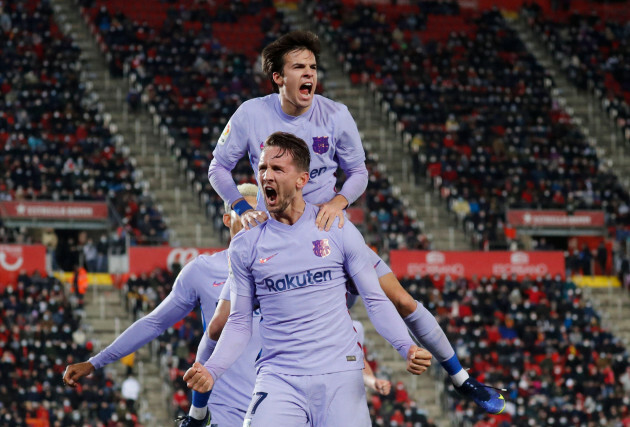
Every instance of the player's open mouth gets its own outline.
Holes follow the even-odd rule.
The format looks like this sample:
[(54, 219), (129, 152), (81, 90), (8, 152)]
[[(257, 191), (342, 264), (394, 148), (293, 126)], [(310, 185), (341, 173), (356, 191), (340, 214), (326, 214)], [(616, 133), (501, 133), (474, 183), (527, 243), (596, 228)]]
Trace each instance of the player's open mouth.
[(313, 84), (311, 83), (304, 83), (304, 84), (300, 86), (299, 91), (302, 95), (306, 96), (310, 95), (313, 89)]
[(275, 202), (277, 199), (277, 193), (273, 188), (269, 187), (265, 187), (264, 190), (265, 190), (265, 194), (267, 201), (271, 204), (275, 203)]

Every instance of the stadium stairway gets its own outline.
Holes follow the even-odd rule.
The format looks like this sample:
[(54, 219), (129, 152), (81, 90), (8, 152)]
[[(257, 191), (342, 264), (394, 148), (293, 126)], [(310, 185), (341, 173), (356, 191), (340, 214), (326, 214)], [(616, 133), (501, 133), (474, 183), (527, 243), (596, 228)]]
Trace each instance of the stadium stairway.
[(123, 152), (133, 159), (143, 186), (153, 197), (154, 202), (160, 207), (164, 220), (169, 228), (169, 242), (171, 246), (187, 246), (220, 247), (222, 244), (207, 220), (204, 211), (200, 206), (198, 197), (191, 184), (185, 167), (167, 145), (168, 136), (165, 128), (155, 127), (153, 119), (149, 113), (141, 108), (136, 112), (128, 111), (126, 96), (130, 88), (129, 80), (110, 77), (108, 64), (83, 18), (79, 9), (78, 2), (71, 0), (52, 0), (56, 18), (65, 32), (71, 34), (81, 50), (82, 79), (101, 100), (103, 107), (103, 114), (109, 116), (114, 127), (123, 138)]
[(613, 332), (623, 343), (626, 349), (630, 348), (630, 318), (627, 317), (630, 310), (630, 294), (627, 289), (620, 287), (614, 287), (613, 286), (598, 288), (583, 288), (587, 297), (593, 302), (593, 306), (602, 317), (602, 324)]
[(384, 174), (390, 178), (396, 196), (403, 201), (410, 216), (420, 221), (424, 233), (431, 236), (432, 248), (438, 250), (471, 250), (469, 241), (453, 214), (449, 213), (437, 193), (432, 190), (429, 182), (425, 178), (416, 183), (407, 141), (403, 142), (401, 128), (394, 117), (388, 114), (380, 105), (378, 92), (364, 85), (352, 85), (334, 51), (334, 45), (321, 28), (317, 28), (308, 9), (300, 9), (287, 8), (284, 13), (294, 29), (304, 29), (313, 31), (321, 36), (322, 52), (320, 60), (321, 78), (327, 97), (347, 105), (356, 122), (366, 148), (370, 154), (375, 155)]
[(568, 80), (564, 71), (550, 53), (550, 48), (545, 47), (543, 39), (529, 28), (523, 16), (517, 19), (508, 19), (509, 23), (523, 41), (530, 52), (535, 56), (537, 60), (551, 75), (555, 84), (555, 89), (551, 92), (557, 101), (573, 119), (587, 138), (596, 148), (598, 156), (607, 169), (614, 172), (626, 187), (630, 187), (630, 147), (623, 144), (623, 140), (611, 119), (601, 107), (601, 103), (592, 92), (579, 89)]
[[(133, 370), (134, 375), (141, 383), (142, 388), (137, 405), (138, 416), (142, 425), (167, 426), (174, 425), (168, 410), (172, 396), (172, 391), (164, 387), (163, 373), (161, 371), (154, 355), (157, 351), (149, 344), (140, 349), (135, 355)], [(94, 354), (106, 347), (123, 331), (131, 324), (133, 319), (125, 307), (125, 299), (123, 293), (111, 286), (102, 286), (94, 285), (87, 292), (85, 302), (86, 322), (90, 324), (93, 334), (91, 338), (94, 343)], [(104, 368), (111, 373), (116, 384), (119, 388), (125, 378), (127, 367), (120, 362), (116, 362)]]

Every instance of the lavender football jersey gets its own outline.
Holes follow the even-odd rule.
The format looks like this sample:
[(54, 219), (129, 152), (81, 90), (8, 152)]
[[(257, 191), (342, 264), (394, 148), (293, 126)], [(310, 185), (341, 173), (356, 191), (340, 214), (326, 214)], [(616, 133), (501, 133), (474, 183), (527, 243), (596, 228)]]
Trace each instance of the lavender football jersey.
[[(263, 144), (269, 135), (278, 131), (289, 132), (304, 140), (309, 147), (311, 155), (309, 180), (303, 191), (304, 199), (313, 204), (326, 203), (335, 196), (336, 172), (338, 167), (345, 171), (365, 163), (365, 155), (358, 130), (354, 121), (346, 106), (316, 94), (310, 109), (305, 113), (297, 117), (288, 115), (282, 111), (278, 93), (266, 96), (249, 100), (243, 103), (231, 118), (221, 136), (213, 153), (216, 160), (228, 170), (232, 170), (238, 161), (247, 153), (254, 171), (258, 171), (258, 162)], [(266, 210), (263, 202), (259, 196), (258, 210)]]
[[(115, 361), (137, 350), (158, 336), (189, 313), (200, 304), (204, 321), (209, 321), (213, 315), (222, 289), (227, 286), (228, 269), (227, 250), (212, 255), (202, 254), (186, 265), (179, 274), (169, 295), (150, 313), (137, 321), (121, 334), (113, 343), (89, 360), (97, 369)], [(211, 395), (209, 402), (211, 408), (214, 403), (232, 406), (244, 410), (248, 407), (255, 380), (254, 362), (261, 347), (260, 337), (258, 331), (258, 321), (254, 321), (252, 335), (244, 353), (225, 374), (215, 387), (216, 392)]]
[(365, 253), (367, 247), (359, 231), (349, 221), (341, 230), (334, 225), (329, 232), (318, 230), (315, 224), (318, 207), (307, 203), (303, 215), (292, 226), (270, 219), (253, 229), (237, 234), (229, 247), (231, 271), (229, 279), (233, 302), (229, 321), (213, 355), (205, 366), (216, 379), (238, 353), (234, 348), (238, 335), (246, 336), (247, 320), (236, 324), (236, 319), (244, 318), (243, 312), (250, 308), (254, 298), (258, 299), (262, 316), (260, 331), (262, 342), (261, 356), (257, 362), (257, 369), (291, 375), (319, 375), (363, 368), (363, 356), (353, 324), (345, 304), (346, 283), (348, 276), (357, 278), (368, 273), (370, 280), (361, 279), (357, 284), (373, 323), (404, 357), (412, 344), (404, 324), (391, 303), (382, 292), (369, 257)]

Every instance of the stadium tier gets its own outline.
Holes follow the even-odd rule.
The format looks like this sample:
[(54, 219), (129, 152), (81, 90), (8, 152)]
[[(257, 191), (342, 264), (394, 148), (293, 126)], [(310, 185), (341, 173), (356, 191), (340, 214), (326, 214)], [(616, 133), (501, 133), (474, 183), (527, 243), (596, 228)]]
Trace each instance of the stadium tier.
[[(362, 350), (377, 375), (393, 381), (391, 394), (367, 393), (372, 426), (435, 426), (630, 425), (630, 364), (628, 360), (628, 327), (623, 319), (611, 322), (626, 310), (630, 280), (630, 198), (625, 156), (630, 136), (629, 12), (625, 2), (508, 2), (475, 1), (282, 1), (256, 0), (238, 1), (7, 0), (0, 2), (0, 260), (0, 427), (105, 426), (141, 427), (165, 422), (153, 414), (186, 417), (195, 398), (183, 377), (193, 363), (208, 320), (197, 309), (158, 336), (149, 356), (137, 352), (140, 363), (126, 362), (145, 381), (144, 363), (155, 365), (151, 404), (135, 393), (136, 379), (124, 385), (111, 369), (99, 369), (72, 389), (62, 379), (66, 366), (87, 359), (120, 334), (119, 320), (133, 322), (154, 310), (170, 294), (179, 270), (200, 253), (214, 253), (220, 248), (170, 247), (182, 209), (167, 213), (124, 133), (99, 95), (104, 82), (94, 82), (85, 61), (108, 72), (106, 80), (126, 89), (115, 106), (132, 119), (143, 117), (153, 125), (153, 135), (137, 119), (135, 140), (143, 133), (168, 147), (167, 163), (173, 163), (202, 211), (204, 223), (198, 223), (197, 243), (208, 234), (227, 247), (230, 236), (224, 222), (224, 202), (208, 181), (208, 167), (229, 119), (245, 100), (270, 94), (272, 86), (260, 68), (262, 48), (300, 24), (316, 29), (332, 59), (318, 64), (321, 81), (316, 93), (336, 98), (344, 91), (360, 98), (350, 109), (362, 132), (373, 116), (384, 116), (380, 143), (368, 132), (364, 138), (368, 180), (366, 192), (346, 211), (369, 245), (388, 262), (406, 290), (434, 314), (464, 366), (482, 383), (505, 389), (505, 407), (493, 416), (455, 391), (452, 380), (436, 361), (436, 405), (417, 392), (417, 384), (399, 382), (388, 353), (370, 338)], [(583, 104), (593, 96), (610, 123), (598, 123), (622, 148), (609, 152), (560, 96), (559, 75), (552, 67), (559, 68)], [(86, 54), (67, 31), (84, 24), (101, 52)], [(442, 251), (443, 237), (431, 227), (446, 223), (452, 250), (457, 228), (464, 232), (461, 244), (472, 251)], [(230, 171), (236, 184), (256, 182), (247, 155)], [(556, 62), (548, 67), (531, 48), (519, 24), (530, 31)], [(588, 287), (604, 286), (609, 292), (607, 304), (597, 303)], [(314, 255), (325, 259), (329, 242), (313, 241)], [(68, 8), (80, 9), (74, 22), (68, 23)], [(347, 181), (341, 169), (337, 173), (337, 190)], [(116, 309), (105, 306), (112, 295), (119, 296)]]

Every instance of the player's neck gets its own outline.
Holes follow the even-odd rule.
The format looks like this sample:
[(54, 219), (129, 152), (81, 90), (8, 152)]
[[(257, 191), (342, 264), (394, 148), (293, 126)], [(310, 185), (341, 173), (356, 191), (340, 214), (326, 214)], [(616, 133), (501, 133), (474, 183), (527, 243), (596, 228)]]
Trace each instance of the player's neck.
[(295, 200), (284, 210), (282, 212), (270, 213), (271, 217), (278, 222), (289, 225), (293, 225), (300, 219), (303, 214), (305, 210), (305, 202), (303, 198), (298, 198), (300, 199)]
[(291, 102), (287, 99), (280, 95), (280, 105), (283, 112), (289, 116), (296, 117), (300, 116), (305, 113), (310, 109), (311, 105), (305, 107), (301, 107)]

